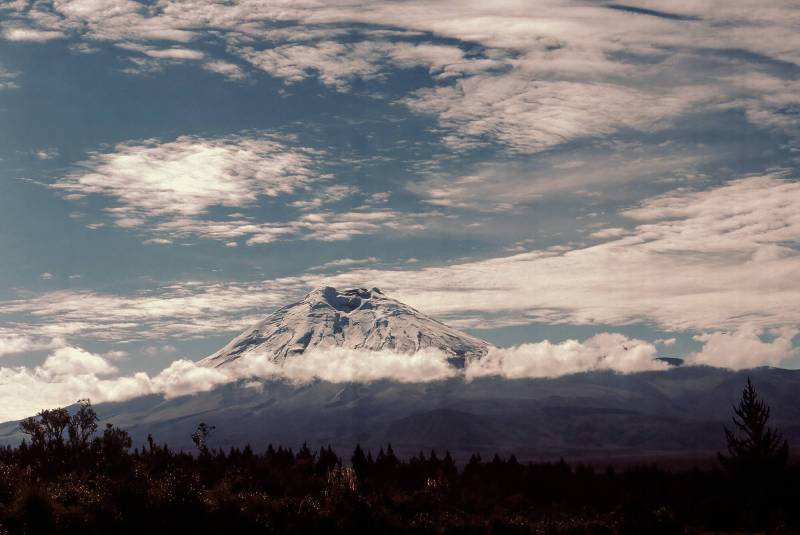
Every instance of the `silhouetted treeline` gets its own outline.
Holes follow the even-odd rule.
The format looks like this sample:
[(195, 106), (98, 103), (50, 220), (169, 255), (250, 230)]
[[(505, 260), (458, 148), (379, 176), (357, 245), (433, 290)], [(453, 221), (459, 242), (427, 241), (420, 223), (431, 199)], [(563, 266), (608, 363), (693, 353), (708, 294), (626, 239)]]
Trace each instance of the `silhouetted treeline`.
[(477, 454), (459, 467), (447, 452), (422, 452), (410, 458), (398, 458), (390, 445), (375, 452), (359, 448), (343, 459), (329, 447), (313, 450), (304, 445), (296, 450), (272, 446), (256, 453), (249, 447), (224, 450), (213, 448), (213, 426), (201, 424), (193, 437), (197, 452), (174, 451), (150, 438), (144, 448), (134, 448), (126, 432), (110, 425), (98, 432), (96, 415), (87, 401), (80, 402), (76, 411), (48, 410), (20, 424), (28, 438), (18, 447), (0, 449), (0, 533), (196, 533), (292, 533), (452, 533), (673, 534), (718, 531), (768, 530), (773, 533), (800, 533), (800, 467), (787, 465), (785, 445), (778, 432), (766, 426), (768, 411), (749, 384), (735, 417), (736, 428), (728, 433), (728, 452), (717, 469), (671, 471), (652, 465), (602, 469), (565, 463), (521, 463), (514, 457), (482, 459)]

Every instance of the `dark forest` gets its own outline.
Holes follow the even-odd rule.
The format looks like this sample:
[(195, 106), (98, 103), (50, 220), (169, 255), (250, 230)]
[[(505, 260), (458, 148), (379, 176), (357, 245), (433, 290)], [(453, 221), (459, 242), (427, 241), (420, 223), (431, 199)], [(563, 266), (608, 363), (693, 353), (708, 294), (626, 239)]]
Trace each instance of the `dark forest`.
[(485, 458), (475, 455), (459, 466), (447, 452), (422, 452), (410, 458), (398, 458), (389, 444), (375, 453), (358, 447), (345, 457), (327, 447), (314, 451), (305, 445), (296, 450), (271, 445), (258, 453), (248, 446), (224, 451), (213, 447), (214, 427), (201, 422), (192, 438), (196, 452), (175, 451), (149, 437), (147, 445), (135, 448), (125, 430), (110, 425), (99, 431), (96, 414), (86, 399), (73, 409), (46, 410), (21, 422), (20, 429), (28, 436), (19, 447), (0, 449), (0, 533), (247, 533), (284, 534), (307, 533), (667, 534), (762, 531), (800, 534), (800, 466), (790, 461), (788, 445), (779, 432), (768, 425), (769, 410), (748, 380), (729, 427), (722, 430), (729, 447), (707, 466), (677, 469), (655, 464), (604, 467), (566, 462), (522, 463), (513, 456)]

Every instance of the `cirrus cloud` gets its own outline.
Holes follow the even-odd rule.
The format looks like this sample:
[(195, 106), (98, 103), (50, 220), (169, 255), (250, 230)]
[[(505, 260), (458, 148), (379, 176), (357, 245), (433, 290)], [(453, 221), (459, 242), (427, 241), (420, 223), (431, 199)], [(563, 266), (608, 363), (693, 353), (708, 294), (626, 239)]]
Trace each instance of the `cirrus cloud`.
[[(652, 130), (669, 124), (675, 117), (716, 107), (742, 109), (753, 122), (766, 127), (794, 130), (797, 100), (793, 77), (769, 72), (769, 62), (800, 65), (796, 46), (789, 46), (796, 34), (797, 8), (789, 4), (764, 5), (750, 0), (671, 4), (668, 14), (646, 0), (629, 6), (577, 3), (566, 0), (542, 0), (534, 11), (523, 0), (490, 4), (456, 0), (449, 2), (301, 2), (290, 5), (259, 0), (227, 4), (209, 0), (163, 1), (156, 7), (131, 0), (59, 0), (54, 2), (14, 3), (1, 6), (12, 13), (6, 38), (41, 40), (70, 35), (95, 43), (105, 41), (149, 57), (136, 59), (128, 72), (153, 72), (171, 61), (197, 60), (198, 66), (237, 81), (247, 77), (240, 67), (226, 59), (232, 54), (256, 68), (293, 83), (312, 77), (338, 91), (351, 90), (353, 79), (380, 80), (400, 68), (427, 67), (432, 85), (402, 99), (414, 111), (432, 115), (445, 130), (444, 141), (458, 150), (496, 141), (513, 152), (534, 153), (577, 138), (603, 135), (623, 129)], [(187, 48), (186, 43), (198, 41), (217, 43), (224, 54)], [(752, 82), (758, 77), (773, 77), (772, 83)], [(748, 59), (731, 51), (744, 51), (753, 56)], [(164, 48), (164, 40), (181, 44)], [(742, 76), (742, 63), (751, 68)]]
[[(242, 238), (248, 246), (290, 239), (337, 241), (380, 231), (413, 232), (423, 229), (422, 221), (432, 213), (405, 213), (383, 208), (373, 208), (368, 202), (344, 212), (332, 212), (327, 206), (357, 194), (357, 188), (343, 184), (323, 185), (333, 177), (318, 170), (320, 152), (304, 147), (292, 147), (266, 134), (260, 137), (231, 136), (218, 138), (183, 136), (172, 141), (148, 140), (118, 144), (109, 150), (93, 153), (70, 173), (53, 184), (52, 188), (62, 191), (68, 200), (79, 201), (88, 196), (99, 196), (110, 200), (115, 204), (104, 209), (118, 227), (155, 234), (143, 243), (168, 245), (178, 238), (196, 237), (230, 242)], [(294, 200), (287, 204), (302, 212), (293, 219), (266, 222), (255, 216), (242, 214), (241, 209), (259, 209), (277, 198)], [(212, 217), (209, 213), (216, 209), (230, 210), (226, 215)]]
[[(696, 191), (684, 188), (647, 200), (619, 214), (637, 225), (621, 236), (616, 230), (592, 245), (553, 248), (488, 259), (415, 269), (356, 269), (329, 275), (312, 273), (251, 283), (183, 283), (161, 289), (149, 295), (126, 296), (74, 291), (51, 292), (0, 303), (0, 314), (24, 314), (27, 328), (44, 335), (91, 334), (105, 339), (174, 335), (197, 336), (221, 330), (230, 332), (312, 288), (327, 285), (345, 287), (377, 287), (406, 303), (457, 326), (479, 328), (489, 326), (539, 323), (593, 325), (625, 325), (650, 322), (668, 330), (710, 331), (750, 324), (763, 328), (800, 325), (800, 314), (793, 304), (800, 299), (800, 254), (795, 245), (800, 239), (800, 219), (795, 208), (800, 202), (800, 183), (779, 174), (746, 177), (705, 190)], [(393, 222), (365, 214), (348, 221), (330, 215), (304, 220), (303, 230), (315, 239), (336, 239), (360, 231), (362, 225), (385, 225)]]
[(800, 315), (793, 303), (800, 299), (800, 255), (795, 244), (800, 240), (800, 218), (795, 208), (800, 202), (800, 183), (779, 174), (746, 177), (707, 190), (695, 191), (685, 188), (646, 201), (620, 214), (639, 224), (628, 233), (590, 246), (531, 251), (511, 256), (419, 270), (360, 270), (327, 277), (320, 282), (336, 286), (378, 286), (411, 305), (464, 326), (477, 327), (494, 319), (506, 319), (509, 324), (532, 323), (554, 323), (616, 325), (651, 322), (671, 330), (706, 330), (752, 323), (766, 328), (800, 324)]
[(404, 102), (414, 111), (435, 115), (441, 125), (453, 131), (445, 140), (455, 148), (468, 147), (480, 142), (499, 141), (516, 153), (536, 153), (573, 139), (606, 135), (625, 128), (648, 130), (665, 127), (667, 119), (677, 116), (689, 106), (709, 97), (706, 93), (688, 90), (661, 93), (650, 91), (646, 92), (616, 84), (540, 80), (521, 73), (499, 76), (478, 75), (459, 80), (454, 85), (421, 90)]

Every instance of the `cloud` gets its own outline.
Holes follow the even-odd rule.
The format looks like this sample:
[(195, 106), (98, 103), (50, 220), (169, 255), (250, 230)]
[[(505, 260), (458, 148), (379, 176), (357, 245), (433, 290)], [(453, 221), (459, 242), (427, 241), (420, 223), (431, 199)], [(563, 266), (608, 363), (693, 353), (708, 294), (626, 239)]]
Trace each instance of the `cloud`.
[[(655, 351), (652, 345), (619, 335), (603, 333), (581, 343), (573, 340), (558, 344), (543, 342), (504, 349), (494, 348), (483, 362), (469, 362), (464, 370), (450, 364), (445, 353), (432, 349), (406, 354), (389, 351), (366, 351), (334, 347), (316, 350), (274, 363), (266, 355), (250, 354), (237, 361), (236, 366), (217, 368), (207, 367), (185, 359), (178, 359), (153, 376), (141, 372), (125, 376), (100, 378), (116, 371), (104, 358), (74, 347), (60, 348), (37, 368), (0, 368), (0, 421), (28, 416), (41, 409), (72, 403), (78, 399), (88, 397), (96, 403), (107, 401), (121, 401), (139, 396), (156, 394), (169, 398), (205, 392), (225, 384), (241, 382), (248, 388), (258, 386), (260, 381), (287, 381), (298, 385), (320, 380), (338, 383), (367, 383), (384, 380), (405, 383), (425, 383), (457, 378), (469, 380), (488, 375), (498, 375), (509, 378), (528, 378), (549, 377), (595, 370), (610, 370), (623, 373), (666, 368), (664, 364), (653, 360)], [(36, 400), (19, 394), (25, 390), (37, 392)]]
[[(421, 222), (430, 217), (429, 213), (407, 214), (383, 208), (372, 208), (367, 204), (342, 212), (334, 212), (326, 207), (358, 193), (356, 188), (347, 184), (324, 185), (333, 175), (317, 172), (319, 152), (308, 148), (288, 146), (266, 135), (262, 138), (234, 136), (215, 138), (183, 136), (173, 141), (148, 140), (118, 144), (109, 151), (94, 153), (51, 187), (63, 191), (69, 200), (80, 200), (87, 196), (102, 196), (116, 203), (103, 210), (113, 218), (116, 225), (125, 229), (145, 231), (155, 236), (146, 240), (144, 244), (168, 244), (189, 237), (219, 240), (229, 244), (241, 238), (248, 246), (292, 239), (338, 241), (381, 231), (414, 232), (424, 228)], [(242, 209), (261, 208), (277, 198), (301, 212), (295, 219), (264, 223), (242, 213)]]
[(311, 151), (302, 148), (293, 150), (274, 140), (233, 136), (215, 139), (183, 136), (171, 142), (152, 140), (119, 144), (110, 152), (95, 152), (71, 174), (57, 182), (54, 187), (71, 194), (107, 196), (116, 199), (120, 206), (112, 212), (119, 218), (144, 220), (169, 216), (195, 216), (205, 213), (213, 206), (242, 207), (254, 204), (260, 196), (272, 197), (293, 192), (314, 182)]
[(57, 376), (92, 375), (106, 375), (117, 371), (103, 357), (88, 352), (79, 348), (66, 346), (56, 349), (54, 353), (48, 356), (41, 368), (45, 372)]
[(328, 211), (309, 214), (302, 216), (294, 225), (306, 231), (306, 239), (314, 239), (324, 241), (337, 241), (349, 239), (355, 236), (369, 234), (385, 229), (401, 232), (410, 232), (419, 231), (425, 228), (423, 221), (431, 215), (424, 213), (409, 214), (387, 209), (362, 210), (336, 213)]
[(12, 89), (19, 88), (15, 81), (19, 73), (9, 71), (5, 69), (0, 64), (0, 90), (7, 89)]
[[(728, 332), (721, 331), (700, 334), (693, 337), (696, 341), (704, 343), (702, 349), (687, 356), (684, 362), (695, 365), (705, 365), (728, 368), (737, 370), (763, 366), (778, 366), (790, 358), (798, 354), (798, 350), (794, 345), (793, 340), (800, 332), (798, 328), (785, 327), (780, 329), (771, 329), (767, 334), (764, 329), (751, 325), (743, 325), (736, 330)], [(768, 333), (771, 338), (768, 342), (763, 339)]]
[(295, 83), (306, 79), (312, 70), (318, 73), (320, 82), (343, 91), (349, 88), (348, 81), (353, 78), (369, 79), (379, 77), (378, 58), (380, 53), (369, 43), (358, 43), (351, 45), (328, 41), (311, 46), (295, 44), (262, 50), (256, 50), (251, 47), (245, 47), (238, 52), (241, 56), (256, 67), (288, 82)]
[(169, 398), (209, 391), (223, 384), (235, 381), (234, 377), (217, 369), (198, 366), (195, 362), (188, 360), (177, 360), (150, 380), (147, 391), (151, 393), (159, 393)]
[(122, 350), (111, 350), (113, 351), (108, 351), (102, 354), (101, 357), (107, 360), (114, 361), (122, 361), (126, 360), (129, 356), (129, 352)]
[[(362, 352), (335, 348), (307, 354), (281, 365), (272, 364), (265, 359), (249, 358), (248, 362), (235, 369), (222, 369), (205, 367), (186, 359), (178, 359), (152, 377), (141, 372), (130, 375), (104, 379), (98, 377), (116, 371), (104, 358), (73, 347), (60, 348), (40, 366), (33, 368), (20, 367), (14, 368), (0, 367), (0, 422), (32, 415), (40, 409), (70, 404), (81, 398), (89, 398), (96, 403), (108, 401), (121, 401), (145, 395), (156, 394), (169, 398), (209, 391), (221, 385), (246, 379), (285, 380), (296, 383), (305, 383), (316, 380), (326, 380), (336, 382), (368, 382), (385, 379), (403, 382), (434, 381), (456, 376), (458, 371), (449, 365), (443, 353), (430, 351), (411, 355), (382, 352)], [(24, 393), (37, 392), (35, 399)]]
[(674, 143), (649, 146), (634, 144), (617, 145), (609, 143), (585, 153), (581, 158), (576, 158), (573, 152), (567, 154), (545, 155), (515, 163), (494, 163), (477, 165), (468, 173), (455, 177), (448, 173), (434, 171), (424, 178), (409, 184), (407, 189), (423, 198), (426, 203), (437, 206), (491, 212), (498, 211), (503, 212), (517, 206), (528, 204), (553, 196), (600, 190), (635, 181), (641, 182), (668, 179), (672, 181), (687, 180), (698, 175), (698, 168), (724, 156), (709, 147)]
[[(192, 40), (196, 34), (186, 29), (183, 22), (179, 21), (177, 17), (164, 16), (162, 10), (154, 11), (139, 3), (132, 0), (62, 0), (54, 3), (52, 16), (47, 17), (50, 23), (63, 29), (82, 34), (90, 40), (121, 41), (144, 41), (149, 40), (186, 42)], [(46, 18), (44, 11), (34, 9), (29, 12), (31, 17)]]
[[(92, 374), (68, 375), (56, 375), (41, 367), (33, 368), (20, 367), (16, 368), (0, 367), (0, 398), (3, 402), (0, 408), (0, 420), (6, 421), (18, 419), (33, 415), (43, 409), (70, 405), (79, 399), (88, 397), (97, 403), (108, 401), (120, 401), (143, 395), (150, 389), (150, 379), (144, 373), (112, 379), (104, 379)], [(36, 396), (31, 396), (30, 392), (36, 392)]]
[(51, 40), (65, 38), (65, 34), (59, 31), (38, 29), (30, 27), (13, 25), (3, 25), (2, 31), (0, 31), (2, 38), (8, 41), (46, 42)]
[(536, 153), (574, 139), (606, 135), (625, 128), (650, 131), (667, 126), (669, 118), (677, 116), (704, 96), (694, 91), (646, 92), (616, 84), (563, 81), (543, 81), (516, 72), (501, 76), (478, 75), (456, 81), (454, 85), (421, 90), (404, 102), (415, 112), (437, 115), (440, 125), (454, 132), (445, 141), (455, 148), (470, 147), (477, 143), (497, 140), (516, 153)]
[(160, 356), (168, 354), (173, 354), (177, 352), (177, 348), (175, 346), (166, 344), (159, 346), (148, 346), (143, 349), (142, 352), (145, 356), (151, 357)]
[(335, 203), (349, 197), (353, 196), (357, 191), (356, 187), (342, 184), (339, 184), (317, 189), (312, 197), (291, 202), (291, 206), (301, 210), (308, 211), (318, 209), (323, 206), (328, 204)]
[(629, 231), (623, 228), (615, 227), (603, 229), (593, 232), (589, 235), (590, 238), (599, 239), (616, 238), (627, 235)]
[(50, 160), (59, 157), (60, 153), (57, 148), (43, 148), (37, 150), (33, 152), (34, 157), (39, 160)]
[(789, 180), (780, 174), (745, 177), (707, 190), (695, 191), (685, 188), (647, 200), (620, 214), (639, 224), (629, 234), (593, 245), (555, 250), (537, 250), (516, 255), (417, 270), (358, 270), (322, 278), (326, 284), (377, 286), (414, 307), (450, 321), (474, 327), (506, 320), (509, 324), (530, 323), (556, 323), (614, 325), (651, 322), (670, 330), (710, 330), (750, 323), (765, 327), (800, 324), (800, 315), (792, 304), (800, 298), (800, 255), (795, 245), (800, 238), (800, 219), (794, 207), (800, 202), (800, 182)]
[(213, 61), (209, 61), (203, 64), (203, 68), (209, 71), (223, 76), (231, 80), (242, 80), (246, 78), (246, 75), (242, 69), (237, 64), (219, 60), (215, 60)]
[(161, 288), (156, 291), (135, 295), (113, 295), (84, 290), (61, 290), (0, 303), (0, 315), (22, 315), (25, 332), (46, 338), (70, 336), (88, 336), (100, 340), (162, 339), (166, 337), (179, 336), (185, 339), (215, 334), (235, 332), (244, 328), (273, 309), (286, 303), (301, 291), (302, 282), (288, 278), (260, 283), (203, 283), (191, 281)]
[(50, 349), (63, 346), (65, 342), (58, 338), (39, 338), (5, 332), (7, 333), (0, 332), (0, 357), (13, 354), (18, 354)]
[[(109, 42), (147, 56), (136, 60), (128, 72), (151, 72), (184, 60), (196, 61), (198, 66), (236, 81), (247, 75), (227, 58), (234, 54), (254, 67), (293, 83), (313, 77), (336, 91), (351, 91), (355, 79), (378, 81), (398, 69), (427, 68), (431, 85), (402, 100), (415, 111), (432, 115), (444, 130), (444, 139), (452, 148), (463, 149), (498, 142), (512, 152), (535, 153), (571, 140), (633, 129), (649, 131), (666, 126), (679, 115), (726, 106), (744, 109), (753, 122), (794, 131), (795, 81), (788, 79), (771, 84), (732, 81), (731, 74), (767, 69), (769, 62), (800, 65), (800, 53), (790, 45), (796, 33), (797, 6), (780, 3), (766, 7), (751, 0), (672, 4), (668, 13), (649, 0), (632, 6), (545, 0), (534, 10), (524, 1), (484, 4), (461, 0), (445, 3), (428, 0), (398, 3), (392, 1), (301, 3), (289, 5), (258, 0), (229, 3), (200, 0), (160, 2), (158, 9), (130, 0), (59, 0), (50, 7), (41, 2), (5, 6), (13, 13), (9, 36), (28, 39), (47, 39), (69, 35), (90, 43)], [(186, 44), (194, 41), (217, 44), (200, 51)], [(730, 51), (747, 51), (751, 58)]]
[(311, 268), (307, 271), (320, 271), (332, 268), (352, 267), (353, 266), (367, 264), (373, 264), (379, 261), (377, 257), (368, 257), (359, 259), (349, 258), (344, 258), (331, 261), (325, 263)]
[(233, 374), (235, 378), (252, 377), (264, 379), (283, 379), (298, 383), (305, 383), (316, 380), (320, 380), (338, 383), (356, 382), (365, 383), (382, 380), (390, 380), (400, 382), (433, 382), (457, 376), (459, 371), (448, 363), (446, 354), (436, 350), (425, 350), (412, 354), (406, 354), (389, 351), (366, 351), (335, 347), (326, 349), (310, 351), (299, 356), (284, 360), (281, 364), (275, 364), (264, 355), (250, 354)]
[(52, 280), (54, 277), (54, 275), (48, 272), (44, 272), (40, 274), (39, 277), (42, 280)]
[[(345, 287), (380, 287), (384, 292), (428, 314), (458, 326), (477, 328), (538, 323), (592, 325), (625, 325), (650, 322), (668, 330), (714, 331), (752, 324), (762, 328), (800, 325), (800, 311), (793, 304), (800, 301), (800, 255), (795, 245), (800, 239), (800, 218), (795, 208), (800, 202), (800, 183), (778, 174), (745, 177), (698, 192), (685, 187), (646, 200), (620, 214), (634, 225), (627, 234), (589, 245), (542, 249), (506, 256), (414, 269), (355, 269), (334, 274), (311, 273), (251, 283), (213, 283), (187, 282), (158, 289), (147, 294), (127, 296), (72, 290), (49, 292), (0, 303), (0, 315), (19, 315), (29, 333), (45, 336), (89, 335), (106, 340), (171, 336), (197, 337), (212, 333), (233, 332), (315, 287), (326, 285)], [(341, 239), (369, 228), (401, 224), (394, 213), (320, 214), (301, 220), (302, 230), (312, 239)]]
[(600, 370), (609, 370), (621, 373), (628, 373), (667, 369), (667, 364), (657, 360), (656, 348), (652, 344), (613, 333), (601, 333), (581, 342), (570, 340), (556, 344), (546, 341), (522, 344), (511, 348), (492, 348), (484, 358), (470, 363), (466, 369), (466, 378), (471, 379), (479, 377), (495, 375), (510, 379), (533, 378), (547, 378), (576, 373)]
[(118, 48), (140, 54), (146, 57), (138, 57), (134, 56), (126, 58), (134, 65), (122, 70), (128, 74), (146, 74), (160, 71), (170, 65), (202, 60), (206, 57), (204, 53), (198, 50), (179, 46), (164, 48), (146, 45), (139, 43), (122, 42), (117, 44)]
[[(289, 147), (272, 139), (234, 136), (213, 139), (190, 136), (184, 136), (168, 142), (152, 140), (119, 144), (110, 152), (97, 152), (78, 165), (75, 170), (52, 186), (63, 191), (72, 198), (98, 194), (113, 199), (118, 205), (107, 210), (115, 219), (118, 226), (129, 228), (148, 226), (172, 235), (200, 234), (207, 237), (214, 237), (222, 226), (232, 226), (228, 234), (245, 235), (258, 228), (249, 222), (230, 223), (209, 221), (203, 217), (214, 207), (241, 208), (256, 205), (264, 198), (273, 198), (304, 190), (320, 179), (313, 171), (314, 153), (310, 149)], [(165, 243), (154, 240), (148, 243)]]
[(343, 43), (336, 41), (325, 40), (310, 44), (292, 43), (261, 50), (250, 47), (243, 47), (237, 51), (240, 56), (256, 67), (290, 83), (295, 83), (316, 75), (323, 84), (341, 91), (348, 91), (353, 79), (372, 80), (384, 78), (388, 70), (387, 62), (393, 68), (405, 68), (426, 67), (431, 74), (436, 74), (456, 65), (467, 63), (462, 50), (455, 46), (426, 43), (416, 44), (375, 40), (366, 40), (355, 43)]
[(121, 377), (110, 379), (100, 378), (118, 372), (105, 358), (74, 346), (61, 346), (49, 355), (42, 365), (31, 368), (27, 367), (0, 367), (0, 420), (5, 421), (30, 416), (42, 409), (68, 405), (81, 398), (88, 397), (99, 402), (128, 399), (142, 395), (147, 391), (146, 374), (137, 374), (131, 377)]
[(204, 58), (204, 54), (197, 50), (178, 47), (171, 47), (173, 48), (159, 49), (148, 49), (143, 52), (148, 56), (159, 59), (188, 60), (200, 60)]
[(746, 75), (740, 74), (728, 76), (726, 80), (729, 84), (735, 99), (726, 106), (743, 109), (749, 121), (753, 124), (780, 131), (798, 132), (798, 117), (800, 113), (800, 81), (793, 79), (786, 79), (761, 72), (751, 72)]
[[(155, 228), (157, 232), (177, 237), (194, 236), (218, 240), (230, 240), (238, 238), (246, 238), (245, 243), (250, 246), (294, 239), (329, 241), (337, 241), (348, 240), (354, 237), (384, 231), (403, 232), (407, 233), (420, 231), (426, 228), (422, 222), (431, 216), (425, 213), (407, 214), (392, 210), (361, 207), (350, 211), (338, 212), (327, 210), (303, 214), (296, 219), (272, 223), (261, 223), (246, 219), (236, 218), (224, 221), (182, 217), (160, 222)], [(140, 227), (141, 220), (135, 219), (130, 222), (126, 219), (122, 219), (122, 226)]]

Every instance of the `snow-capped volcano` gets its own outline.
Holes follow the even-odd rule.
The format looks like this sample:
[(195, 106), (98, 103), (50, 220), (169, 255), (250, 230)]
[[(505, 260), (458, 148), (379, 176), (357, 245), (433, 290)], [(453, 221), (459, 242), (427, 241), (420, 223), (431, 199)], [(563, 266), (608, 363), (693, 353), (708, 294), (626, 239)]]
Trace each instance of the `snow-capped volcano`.
[(227, 345), (201, 362), (207, 366), (218, 367), (227, 365), (245, 356), (258, 355), (277, 361), (317, 348), (339, 347), (374, 351), (391, 350), (400, 353), (412, 353), (427, 348), (437, 349), (452, 357), (453, 364), (461, 364), (466, 359), (481, 357), (488, 351), (489, 343), (443, 324), (394, 299), (387, 297), (378, 288), (368, 289), (360, 288), (340, 290), (332, 287), (323, 287), (309, 293), (302, 300), (279, 309), (235, 338)]

